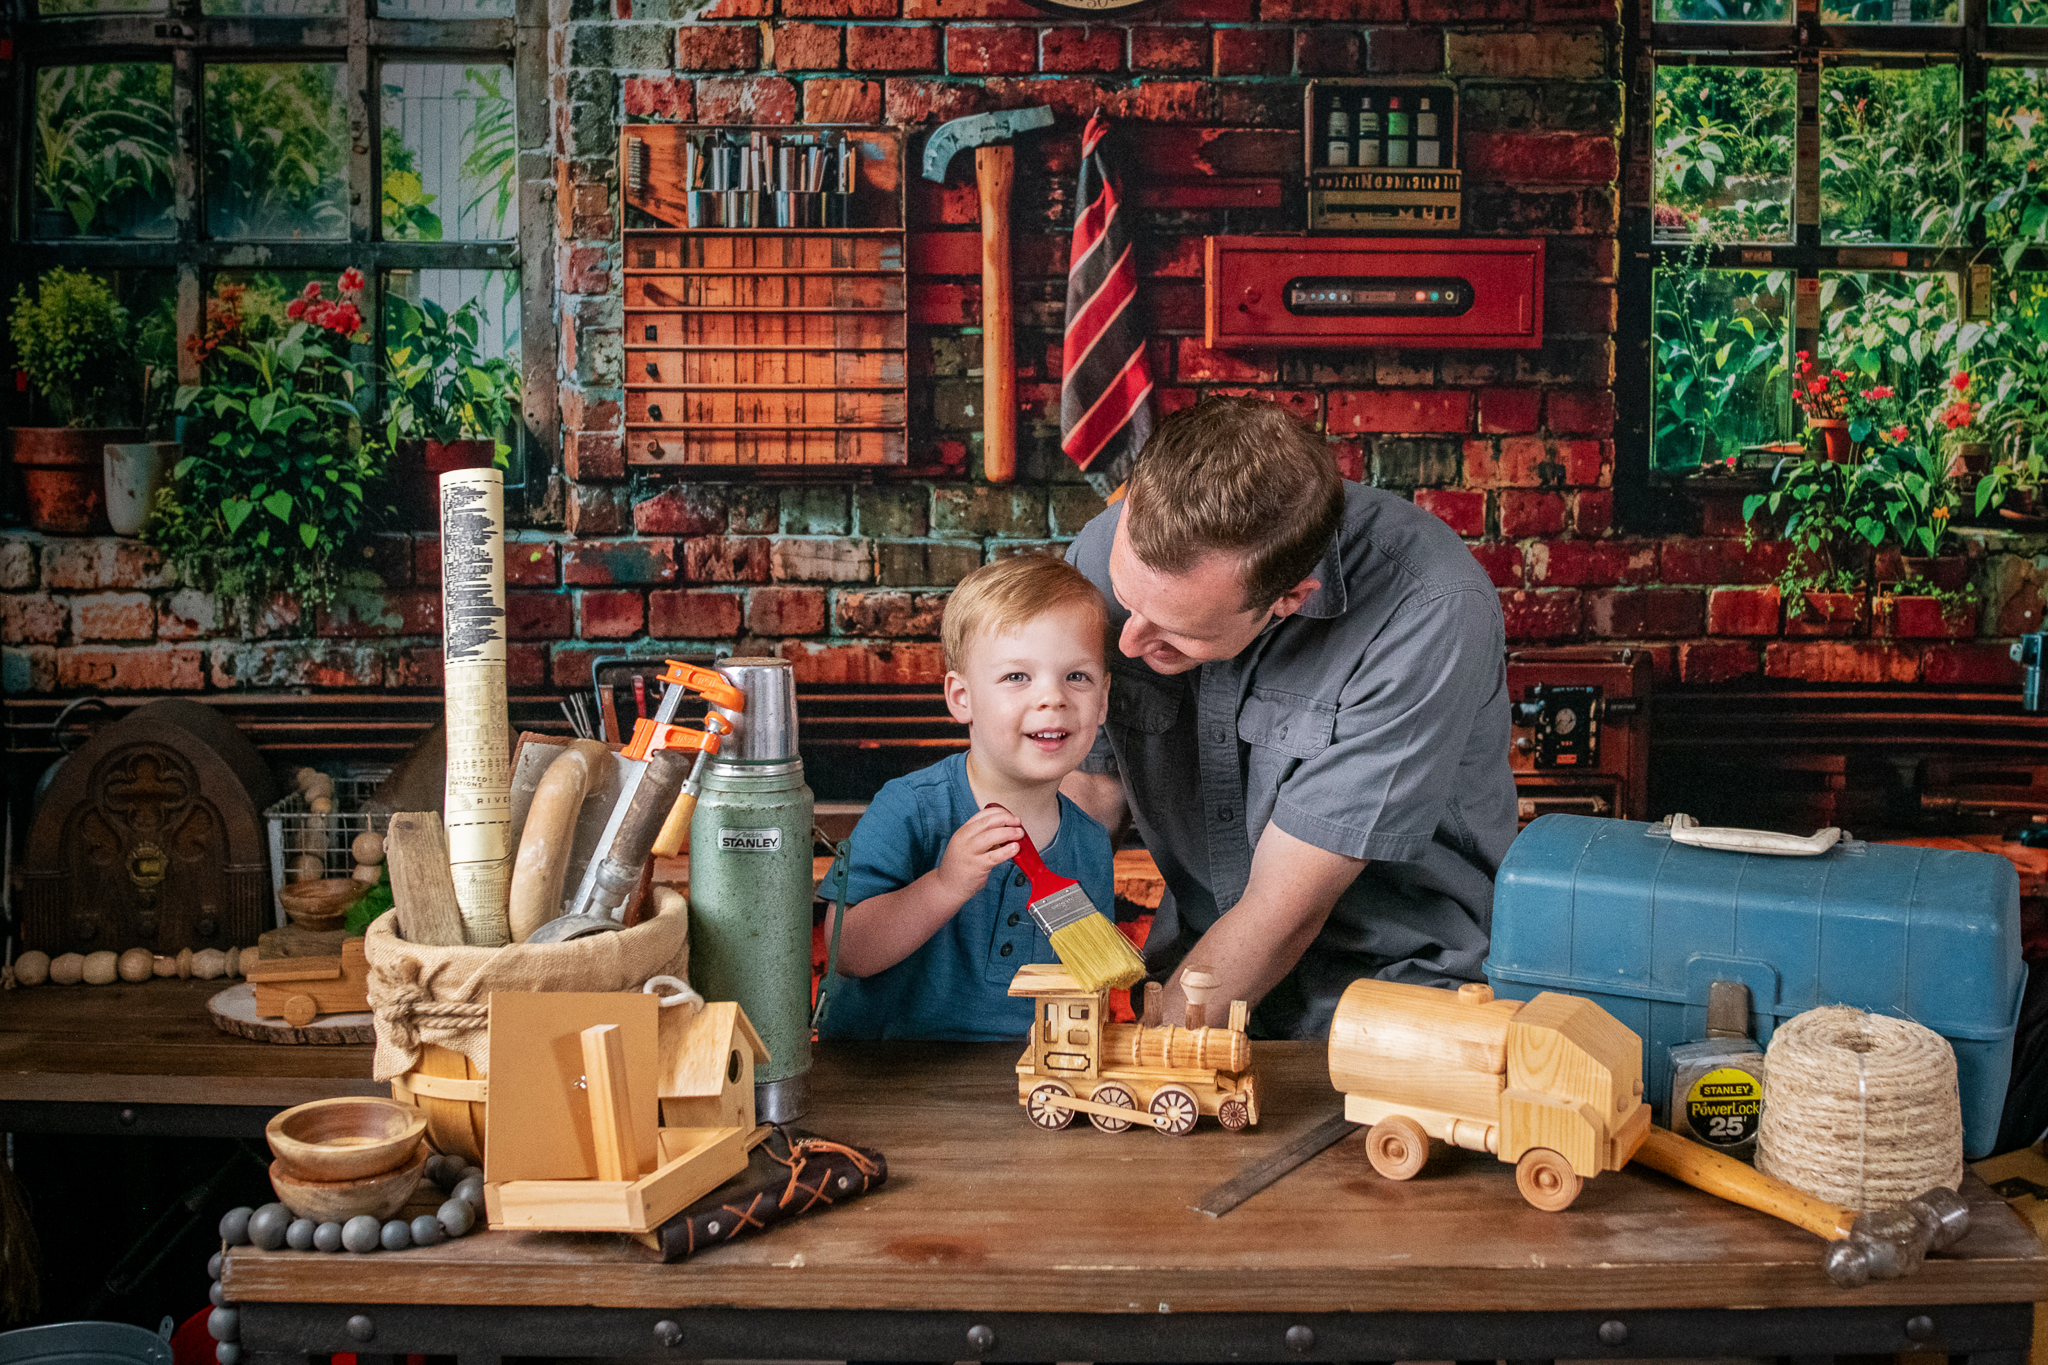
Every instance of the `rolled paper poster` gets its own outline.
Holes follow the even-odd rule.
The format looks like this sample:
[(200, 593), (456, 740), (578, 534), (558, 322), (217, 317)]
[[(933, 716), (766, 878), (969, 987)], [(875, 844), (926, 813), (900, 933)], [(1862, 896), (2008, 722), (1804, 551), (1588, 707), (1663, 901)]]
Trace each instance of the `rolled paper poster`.
[(510, 734), (506, 676), (505, 532), (502, 473), (495, 469), (455, 470), (440, 477), (444, 610), (444, 676), (447, 747), (444, 816), (453, 881), (467, 941), (477, 947), (509, 944), (509, 891), (512, 867)]

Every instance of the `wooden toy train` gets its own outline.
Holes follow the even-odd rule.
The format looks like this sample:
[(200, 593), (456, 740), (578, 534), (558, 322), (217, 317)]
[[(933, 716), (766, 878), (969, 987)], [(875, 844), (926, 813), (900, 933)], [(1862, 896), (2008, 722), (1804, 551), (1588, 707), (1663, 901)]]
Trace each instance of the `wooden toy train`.
[[(1157, 983), (1147, 990), (1145, 1019), (1136, 1025), (1111, 1022), (1108, 991), (1084, 991), (1060, 964), (1031, 964), (1019, 969), (1008, 990), (1012, 997), (1032, 997), (1037, 1005), (1031, 1040), (1017, 1064), (1019, 1102), (1034, 1123), (1051, 1130), (1063, 1129), (1081, 1112), (1101, 1131), (1118, 1133), (1138, 1123), (1175, 1137), (1190, 1132), (1202, 1114), (1214, 1115), (1225, 1129), (1238, 1130), (1258, 1121), (1257, 1089), (1246, 1028), (1249, 1006), (1233, 1000), (1227, 1028), (1160, 1026)], [(1193, 1015), (1201, 1008), (1214, 981), (1193, 970), (1183, 979)]]
[(1375, 1170), (1388, 1179), (1407, 1180), (1423, 1169), (1432, 1138), (1515, 1163), (1518, 1188), (1531, 1205), (1558, 1212), (1573, 1202), (1586, 1179), (1627, 1164), (1649, 1133), (1650, 1108), (1644, 1103), (1640, 1038), (1590, 1000), (1545, 991), (1530, 1002), (1496, 999), (1487, 984), (1469, 983), (1454, 991), (1362, 978), (1347, 988), (1334, 1013), (1328, 1050), (1331, 1083), (1345, 1095), (1345, 1118), (1371, 1126), (1366, 1153)]

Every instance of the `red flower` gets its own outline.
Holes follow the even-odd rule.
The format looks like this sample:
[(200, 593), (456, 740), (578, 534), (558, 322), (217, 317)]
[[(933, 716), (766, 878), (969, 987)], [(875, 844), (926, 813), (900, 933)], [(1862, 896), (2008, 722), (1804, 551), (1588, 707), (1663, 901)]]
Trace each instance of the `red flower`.
[(1966, 391), (1970, 382), (1969, 374), (1960, 372), (1952, 376), (1949, 384), (1959, 393)]
[(308, 301), (319, 300), (322, 295), (322, 284), (318, 281), (310, 281), (303, 287), (302, 298)]
[(345, 293), (356, 293), (362, 291), (365, 285), (365, 279), (362, 273), (353, 266), (344, 270), (339, 277), (339, 288)]
[(1805, 350), (1800, 350), (1796, 352), (1797, 358), (1805, 362), (1809, 357), (1809, 352)]
[(1807, 384), (1808, 393), (1816, 395), (1826, 392), (1828, 385), (1826, 379), (1816, 379)]
[(1895, 444), (1904, 444), (1910, 434), (1905, 424), (1892, 427), (1887, 434), (1890, 441)]
[(307, 303), (304, 299), (296, 299), (286, 306), (285, 312), (288, 319), (299, 320), (306, 313)]

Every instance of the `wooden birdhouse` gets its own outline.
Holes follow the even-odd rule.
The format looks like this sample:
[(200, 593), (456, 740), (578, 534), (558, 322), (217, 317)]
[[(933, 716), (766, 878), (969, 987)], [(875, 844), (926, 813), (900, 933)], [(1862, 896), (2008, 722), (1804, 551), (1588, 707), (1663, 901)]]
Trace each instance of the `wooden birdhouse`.
[(754, 1067), (769, 1060), (769, 1052), (736, 1001), (709, 1002), (687, 1019), (669, 1020), (689, 1012), (682, 1008), (663, 1010), (660, 1029), (659, 1096), (663, 1124), (670, 1127), (703, 1128), (737, 1127), (750, 1129), (755, 1125)]

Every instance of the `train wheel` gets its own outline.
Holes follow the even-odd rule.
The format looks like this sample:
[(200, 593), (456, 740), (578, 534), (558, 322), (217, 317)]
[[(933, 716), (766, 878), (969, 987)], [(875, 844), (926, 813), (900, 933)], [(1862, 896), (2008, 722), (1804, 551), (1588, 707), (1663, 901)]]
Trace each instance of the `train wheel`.
[(1220, 1124), (1227, 1130), (1238, 1131), (1248, 1126), (1250, 1119), (1249, 1107), (1242, 1098), (1233, 1097), (1220, 1102), (1217, 1115)]
[(1194, 1094), (1183, 1086), (1169, 1084), (1159, 1088), (1148, 1105), (1148, 1111), (1160, 1120), (1156, 1131), (1173, 1136), (1185, 1135), (1193, 1129), (1200, 1114), (1199, 1104)]
[(1367, 1139), (1368, 1158), (1375, 1171), (1389, 1180), (1409, 1180), (1423, 1169), (1429, 1154), (1429, 1138), (1419, 1124), (1406, 1116), (1394, 1115), (1383, 1119), (1372, 1126)]
[[(1097, 1086), (1089, 1098), (1095, 1102), (1124, 1109), (1135, 1110), (1135, 1101), (1132, 1092), (1122, 1085), (1111, 1082)], [(1099, 1130), (1110, 1133), (1120, 1133), (1126, 1131), (1132, 1126), (1130, 1120), (1109, 1117), (1101, 1114), (1091, 1113), (1088, 1120)]]
[(1566, 1159), (1551, 1149), (1533, 1148), (1524, 1153), (1516, 1167), (1516, 1185), (1528, 1203), (1541, 1211), (1555, 1212), (1565, 1209), (1577, 1198), (1583, 1187), (1583, 1178), (1572, 1170)]
[(1034, 1123), (1043, 1128), (1055, 1131), (1062, 1129), (1070, 1124), (1074, 1115), (1073, 1110), (1048, 1102), (1054, 1097), (1072, 1097), (1073, 1091), (1066, 1084), (1056, 1081), (1048, 1081), (1037, 1086), (1028, 1095), (1026, 1103), (1027, 1114)]

